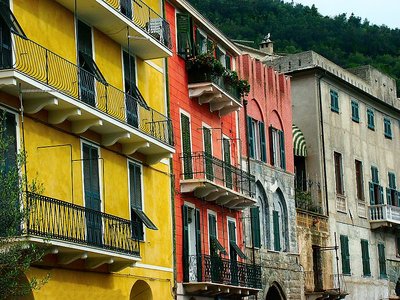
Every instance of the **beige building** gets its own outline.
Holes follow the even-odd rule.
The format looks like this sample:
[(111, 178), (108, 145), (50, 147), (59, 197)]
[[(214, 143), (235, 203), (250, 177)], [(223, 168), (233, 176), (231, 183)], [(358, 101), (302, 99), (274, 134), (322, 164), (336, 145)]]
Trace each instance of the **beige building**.
[[(394, 288), (400, 273), (399, 237), (400, 213), (397, 177), (400, 173), (400, 145), (399, 138), (400, 102), (396, 95), (396, 85), (393, 79), (369, 66), (346, 70), (312, 51), (279, 58), (269, 62), (278, 71), (292, 76), (293, 122), (301, 132), (300, 142), (294, 138), (295, 149), (306, 143), (306, 155), (295, 157), (296, 178), (297, 222), (305, 230), (298, 230), (300, 259), (304, 269), (306, 295), (308, 299), (316, 299), (324, 294), (336, 299), (347, 294), (346, 299), (387, 299), (395, 294)], [(324, 222), (328, 224), (328, 229), (323, 226)]]

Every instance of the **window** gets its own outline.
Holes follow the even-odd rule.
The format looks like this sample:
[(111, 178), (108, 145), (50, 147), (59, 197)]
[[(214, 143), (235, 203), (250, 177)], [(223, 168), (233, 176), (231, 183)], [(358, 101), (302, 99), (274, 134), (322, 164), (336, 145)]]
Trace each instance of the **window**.
[(196, 53), (199, 54), (203, 54), (207, 53), (208, 50), (207, 37), (205, 34), (204, 35), (198, 27), (196, 30)]
[(205, 167), (206, 175), (207, 179), (212, 181), (214, 178), (213, 160), (212, 153), (212, 140), (211, 129), (207, 127), (203, 126), (203, 147), (204, 151)]
[(259, 207), (252, 207), (251, 209), (250, 207), (250, 212), (252, 231), (252, 237), (253, 245), (254, 247), (259, 248), (261, 247), (261, 243), (260, 224), (260, 211)]
[(357, 160), (355, 160), (355, 167), (356, 179), (356, 183), (357, 199), (360, 200), (364, 200), (363, 174), (362, 166), (362, 162)]
[(348, 236), (342, 235), (340, 235), (341, 256), (342, 262), (342, 273), (345, 275), (351, 275), (350, 262), (349, 246), (348, 241)]
[(338, 93), (336, 91), (332, 90), (330, 90), (331, 106), (331, 111), (338, 113), (339, 113), (339, 104)]
[(392, 135), (391, 120), (389, 118), (385, 117), (384, 120), (384, 132), (385, 138), (392, 139)]
[(372, 180), (373, 181), (369, 182), (370, 202), (371, 205), (382, 204), (384, 199), (383, 194), (383, 187), (379, 185), (379, 176), (377, 167), (373, 166), (371, 166), (371, 172)]
[(258, 159), (262, 161), (266, 162), (266, 146), (265, 127), (264, 123), (256, 120), (250, 117), (247, 117), (248, 134), (249, 142), (249, 155), (251, 158)]
[(190, 120), (188, 116), (182, 113), (181, 114), (181, 131), (182, 145), (183, 167), (183, 173), (184, 179), (192, 179), (193, 177), (192, 163), (191, 144), (191, 143)]
[(339, 195), (344, 195), (344, 188), (343, 175), (342, 156), (340, 153), (334, 152), (334, 163), (335, 171), (336, 189), (336, 193)]
[(369, 249), (368, 241), (363, 239), (361, 241), (362, 263), (363, 269), (363, 275), (366, 276), (371, 276), (370, 266)]
[(380, 278), (385, 278), (387, 277), (386, 268), (385, 248), (385, 247), (383, 243), (378, 243), (378, 254), (379, 266), (379, 270)]
[(231, 147), (229, 138), (225, 137), (223, 137), (222, 141), (223, 151), (224, 171), (225, 186), (231, 189), (232, 187), (233, 182), (233, 178), (231, 162)]
[(287, 251), (288, 249), (287, 223), (287, 216), (285, 207), (285, 203), (283, 197), (280, 192), (275, 192), (273, 196), (273, 215), (272, 213), (273, 221), (273, 247), (275, 251)]
[(0, 1), (0, 16), (2, 28), (6, 28), (13, 33), (16, 34), (25, 39), (27, 39), (27, 38), (17, 20), (14, 15), (10, 9), (8, 0), (4, 1)]
[(283, 131), (276, 129), (271, 126), (270, 127), (270, 144), (271, 160), (271, 164), (280, 168), (285, 169), (286, 167), (285, 155), (285, 151), (284, 132)]
[(202, 276), (201, 249), (201, 226), (200, 211), (194, 207), (187, 205), (183, 205), (182, 208), (183, 241), (183, 266), (184, 282), (201, 280)]
[(231, 56), (227, 54), (225, 56), (225, 65), (226, 69), (231, 70), (232, 70), (231, 60)]
[(157, 230), (157, 228), (154, 224), (143, 211), (142, 198), (142, 185), (141, 166), (135, 163), (129, 163), (129, 182), (130, 200), (132, 232), (132, 237), (139, 240), (144, 241), (144, 232), (143, 225), (152, 230)]
[(359, 103), (354, 100), (352, 100), (351, 103), (352, 115), (352, 119), (353, 121), (358, 123), (359, 121)]
[(388, 175), (389, 188), (388, 186), (386, 189), (387, 203), (388, 205), (399, 206), (399, 198), (398, 200), (399, 195), (396, 189), (396, 178), (394, 173), (389, 172)]
[(208, 222), (209, 236), (210, 242), (209, 240), (210, 251), (210, 255), (213, 256), (219, 256), (218, 252), (221, 254), (227, 254), (227, 253), (224, 247), (222, 246), (217, 237), (217, 226), (216, 215), (213, 213), (209, 213), (208, 216)]
[(179, 55), (185, 58), (187, 56), (192, 54), (193, 52), (193, 44), (192, 23), (191, 18), (189, 14), (185, 13), (177, 13), (176, 17), (177, 37), (177, 51)]
[(368, 128), (372, 130), (375, 130), (374, 112), (374, 110), (370, 108), (368, 108), (367, 111), (367, 120)]

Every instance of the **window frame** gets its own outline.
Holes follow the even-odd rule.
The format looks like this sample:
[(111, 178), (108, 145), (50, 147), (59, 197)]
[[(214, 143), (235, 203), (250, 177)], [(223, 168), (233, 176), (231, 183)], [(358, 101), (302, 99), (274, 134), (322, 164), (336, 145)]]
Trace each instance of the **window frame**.
[(352, 98), (351, 103), (352, 121), (359, 123), (360, 121), (360, 111), (359, 102), (353, 99)]
[(351, 276), (351, 265), (349, 247), (349, 240), (347, 235), (342, 235), (341, 233), (340, 238), (340, 245), (342, 264), (342, 274), (347, 276)]
[(374, 110), (371, 108), (367, 108), (367, 126), (369, 130), (375, 131), (375, 117)]
[(340, 112), (339, 101), (339, 95), (337, 91), (332, 89), (330, 89), (330, 105), (331, 111), (336, 112), (334, 113), (338, 113)]
[(390, 139), (392, 139), (393, 138), (392, 125), (391, 119), (388, 117), (384, 117), (384, 134), (385, 138)]
[(363, 270), (363, 276), (366, 277), (371, 277), (370, 259), (369, 254), (369, 245), (368, 240), (365, 239), (361, 239), (361, 254)]
[[(378, 253), (378, 259), (379, 277), (381, 279), (386, 279), (387, 277), (387, 271), (386, 260), (385, 245), (383, 242), (379, 242), (377, 243)], [(380, 255), (383, 254), (383, 257)]]
[[(365, 201), (364, 185), (363, 170), (363, 165), (362, 161), (355, 159), (355, 168), (356, 190), (357, 200), (361, 201)], [(357, 167), (359, 167), (359, 171), (358, 169)]]

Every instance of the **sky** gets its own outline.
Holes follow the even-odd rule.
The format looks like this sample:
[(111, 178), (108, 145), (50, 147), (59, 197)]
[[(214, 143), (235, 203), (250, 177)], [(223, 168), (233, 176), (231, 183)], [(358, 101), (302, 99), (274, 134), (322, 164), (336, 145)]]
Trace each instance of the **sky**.
[[(322, 15), (334, 16), (343, 13), (347, 13), (347, 16), (350, 16), (352, 12), (357, 16), (361, 17), (363, 21), (365, 18), (369, 20), (371, 24), (381, 25), (384, 24), (391, 28), (400, 28), (400, 19), (399, 15), (400, 11), (400, 0), (293, 0), (294, 3), (298, 3), (310, 6), (314, 4)], [(292, 2), (292, 0), (285, 0), (285, 2)]]

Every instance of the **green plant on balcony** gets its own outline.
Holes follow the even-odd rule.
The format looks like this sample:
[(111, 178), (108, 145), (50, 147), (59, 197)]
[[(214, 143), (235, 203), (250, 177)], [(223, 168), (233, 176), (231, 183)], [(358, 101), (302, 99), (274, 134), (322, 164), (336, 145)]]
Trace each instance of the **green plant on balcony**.
[(247, 96), (250, 91), (250, 85), (247, 80), (245, 80), (239, 79), (237, 72), (235, 71), (228, 70), (226, 69), (223, 75), (225, 83), (231, 84), (230, 85), (234, 88), (236, 88), (238, 92), (241, 97), (246, 96)]
[(312, 212), (318, 213), (322, 213), (322, 208), (318, 205), (313, 202), (311, 192), (309, 191), (304, 191), (300, 189), (296, 188), (295, 192), (295, 196), (296, 206), (297, 208)]
[(205, 54), (200, 54), (195, 56), (188, 59), (186, 63), (187, 69), (217, 77), (222, 76), (225, 70), (225, 69), (221, 62), (214, 57), (211, 53), (203, 53)]

